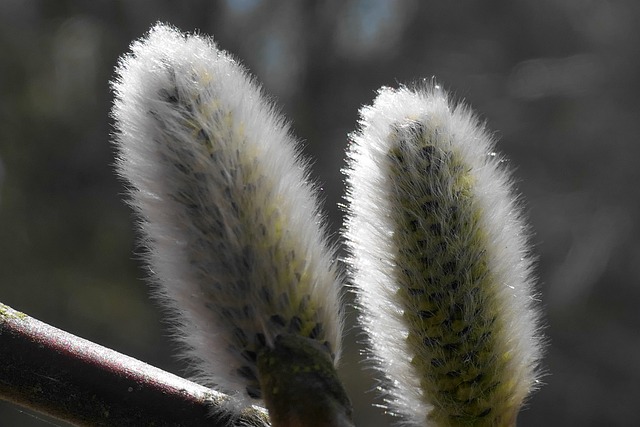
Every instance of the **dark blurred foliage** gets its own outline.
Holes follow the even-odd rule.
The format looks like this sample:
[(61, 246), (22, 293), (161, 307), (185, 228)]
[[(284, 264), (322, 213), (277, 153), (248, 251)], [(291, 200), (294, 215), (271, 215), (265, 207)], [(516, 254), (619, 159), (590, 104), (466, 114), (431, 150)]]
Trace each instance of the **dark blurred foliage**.
[[(498, 147), (511, 159), (533, 228), (534, 253), (539, 257), (540, 294), (549, 343), (544, 364), (546, 385), (532, 397), (519, 419), (519, 426), (588, 426), (639, 425), (640, 392), (640, 230), (636, 220), (640, 213), (640, 146), (640, 4), (634, 0), (601, 1), (589, 0), (432, 1), (338, 0), (321, 2), (249, 0), (235, 1), (61, 1), (0, 0), (0, 301), (58, 327), (169, 370), (184, 374), (162, 321), (160, 310), (148, 297), (145, 268), (137, 261), (132, 212), (122, 201), (123, 185), (113, 176), (109, 84), (118, 57), (157, 20), (169, 22), (184, 30), (212, 34), (221, 46), (243, 60), (290, 119), (314, 165), (313, 171), (320, 184), (334, 234), (341, 225), (342, 165), (348, 133), (356, 127), (358, 107), (371, 102), (378, 87), (435, 78), (475, 108), (500, 140)], [(360, 361), (359, 331), (351, 325), (341, 372), (352, 395), (358, 425), (387, 426), (389, 418), (370, 404), (379, 403), (370, 374)], [(47, 425), (16, 407), (2, 403), (0, 425), (15, 426)], [(350, 326), (356, 317), (350, 309)]]

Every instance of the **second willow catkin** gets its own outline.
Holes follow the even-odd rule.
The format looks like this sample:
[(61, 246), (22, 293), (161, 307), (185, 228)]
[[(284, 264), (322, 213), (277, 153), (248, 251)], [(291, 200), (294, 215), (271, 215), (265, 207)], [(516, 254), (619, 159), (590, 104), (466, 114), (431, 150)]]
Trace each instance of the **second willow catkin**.
[(346, 171), (348, 186), (348, 206), (345, 233), (351, 255), (349, 260), (375, 365), (388, 380), (384, 386), (389, 407), (407, 426), (514, 426), (517, 414), (528, 393), (535, 387), (540, 349), (532, 291), (531, 262), (526, 243), (527, 233), (512, 189), (510, 177), (493, 149), (494, 142), (466, 107), (453, 105), (439, 87), (425, 85), (417, 88), (381, 89), (372, 106), (362, 108), (360, 130), (353, 134)]

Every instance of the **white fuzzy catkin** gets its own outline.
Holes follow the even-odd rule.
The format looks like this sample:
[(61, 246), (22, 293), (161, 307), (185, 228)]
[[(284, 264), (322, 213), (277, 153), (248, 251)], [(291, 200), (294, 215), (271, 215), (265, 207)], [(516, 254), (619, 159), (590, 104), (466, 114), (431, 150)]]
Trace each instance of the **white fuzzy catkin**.
[(511, 180), (500, 158), (493, 152), (494, 142), (470, 111), (463, 105), (452, 105), (440, 87), (425, 85), (414, 90), (404, 87), (398, 89), (382, 88), (373, 104), (361, 110), (360, 128), (352, 137), (347, 168), (348, 204), (345, 234), (350, 252), (349, 262), (362, 313), (362, 321), (369, 338), (374, 364), (389, 380), (383, 385), (390, 410), (406, 425), (450, 426), (461, 425), (487, 426), (512, 425), (523, 401), (536, 384), (540, 345), (532, 286), (531, 260), (527, 247), (527, 234), (512, 187)]
[(130, 203), (140, 215), (140, 225), (160, 300), (168, 306), (178, 327), (178, 337), (183, 343), (201, 382), (233, 395), (246, 403), (261, 396), (256, 365), (256, 354), (264, 346), (270, 346), (280, 333), (293, 333), (320, 341), (337, 361), (343, 319), (339, 306), (339, 278), (334, 261), (334, 250), (328, 246), (313, 186), (309, 183), (308, 172), (287, 126), (242, 67), (210, 39), (199, 35), (185, 35), (171, 27), (157, 23), (147, 36), (132, 44), (130, 53), (120, 59), (114, 84), (115, 98), (113, 113), (116, 123), (115, 144), (118, 153), (117, 170), (129, 183)]

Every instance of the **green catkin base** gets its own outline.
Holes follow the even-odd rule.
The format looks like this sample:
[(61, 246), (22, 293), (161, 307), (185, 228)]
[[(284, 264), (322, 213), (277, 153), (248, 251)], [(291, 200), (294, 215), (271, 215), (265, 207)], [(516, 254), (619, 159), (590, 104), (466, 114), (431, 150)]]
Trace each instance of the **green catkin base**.
[(283, 334), (276, 339), (272, 348), (264, 348), (258, 355), (258, 367), (265, 403), (274, 426), (291, 427), (353, 427), (351, 403), (338, 377), (332, 359), (326, 348), (315, 341), (293, 334)]
[[(187, 188), (190, 192), (177, 192), (172, 197), (178, 205), (187, 207), (184, 221), (202, 233), (214, 237), (186, 243), (193, 246), (190, 254), (203, 254), (203, 259), (190, 259), (203, 286), (201, 290), (208, 301), (216, 301), (211, 308), (212, 323), (235, 324), (236, 329), (228, 333), (229, 350), (247, 361), (236, 372), (247, 381), (246, 392), (252, 398), (262, 398), (257, 367), (257, 357), (278, 334), (295, 334), (320, 342), (334, 361), (335, 353), (325, 336), (325, 331), (321, 322), (323, 307), (319, 307), (312, 300), (309, 293), (313, 284), (304, 255), (294, 252), (296, 236), (290, 235), (285, 226), (288, 216), (270, 179), (262, 174), (257, 152), (251, 153), (243, 148), (245, 138), (241, 124), (235, 122), (232, 113), (224, 110), (219, 103), (204, 105), (197, 93), (191, 94), (170, 93), (165, 88), (159, 95), (165, 101), (174, 105), (175, 111), (181, 112), (179, 125), (194, 137), (193, 141), (200, 145), (196, 157), (193, 148), (177, 144), (165, 144), (173, 150), (172, 159), (163, 159), (176, 169), (175, 177), (181, 177), (185, 182), (175, 182), (175, 188)], [(218, 183), (225, 200), (217, 200), (215, 204), (207, 201), (212, 191), (206, 187), (212, 183), (203, 177), (207, 172), (207, 157), (213, 158), (222, 156), (228, 166), (226, 181)], [(229, 250), (230, 242), (236, 242), (240, 247), (234, 252), (240, 255), (228, 265), (213, 264), (205, 258), (209, 252)], [(257, 288), (246, 280), (261, 257), (269, 259), (261, 264), (272, 270), (260, 272), (268, 283)], [(258, 314), (249, 302), (243, 305), (237, 294), (257, 292), (264, 306)], [(201, 124), (222, 122), (226, 125), (210, 127), (229, 131), (228, 135), (211, 135)], [(268, 321), (268, 331), (278, 331), (268, 338), (260, 331), (249, 337), (245, 331), (264, 330), (257, 325)], [(233, 146), (221, 146), (219, 141), (235, 141)], [(200, 91), (206, 90), (207, 81), (201, 81)], [(156, 124), (161, 127), (166, 126), (159, 118)], [(243, 266), (243, 275), (237, 271), (238, 266)], [(171, 136), (171, 129), (167, 128), (164, 134)], [(212, 277), (218, 278), (218, 282), (212, 283)], [(223, 242), (216, 248), (214, 242)], [(240, 199), (231, 195), (242, 195)], [(225, 332), (230, 328), (219, 328)]]
[(397, 127), (393, 136), (398, 142), (388, 154), (390, 165), (390, 182), (396, 183), (392, 190), (392, 204), (400, 207), (393, 236), (399, 253), (395, 254), (397, 269), (398, 295), (406, 308), (403, 315), (409, 326), (408, 347), (415, 351), (412, 363), (419, 373), (422, 387), (434, 408), (428, 416), (437, 426), (492, 426), (511, 425), (518, 409), (509, 405), (511, 384), (504, 375), (509, 357), (499, 339), (502, 327), (495, 295), (497, 286), (488, 267), (486, 236), (480, 224), (481, 213), (473, 195), (474, 180), (469, 168), (455, 152), (451, 152), (447, 141), (441, 141), (437, 129), (427, 131), (420, 123), (408, 122)]

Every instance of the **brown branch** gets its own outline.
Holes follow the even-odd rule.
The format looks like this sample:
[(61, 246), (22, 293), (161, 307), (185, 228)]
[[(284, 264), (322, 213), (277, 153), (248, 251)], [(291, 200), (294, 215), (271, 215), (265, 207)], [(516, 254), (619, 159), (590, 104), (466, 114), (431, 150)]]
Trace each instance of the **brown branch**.
[(254, 407), (236, 415), (225, 404), (229, 398), (224, 395), (43, 323), (0, 303), (0, 398), (74, 424), (84, 426), (142, 425), (151, 426), (204, 426), (215, 427), (245, 425), (268, 426), (266, 412)]

